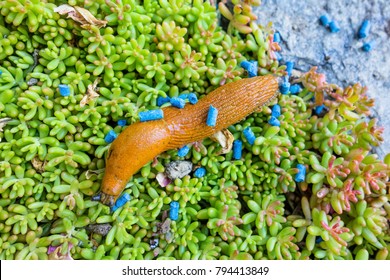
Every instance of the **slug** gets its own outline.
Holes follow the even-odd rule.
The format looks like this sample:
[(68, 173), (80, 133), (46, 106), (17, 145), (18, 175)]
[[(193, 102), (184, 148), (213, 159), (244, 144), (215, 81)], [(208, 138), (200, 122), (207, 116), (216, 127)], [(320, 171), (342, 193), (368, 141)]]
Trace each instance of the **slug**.
[[(187, 104), (183, 109), (168, 107), (163, 108), (164, 119), (142, 122), (137, 122), (127, 127), (112, 143), (107, 155), (105, 173), (103, 179), (100, 197), (101, 203), (112, 206), (125, 187), (129, 179), (141, 168), (159, 154), (170, 149), (179, 148), (189, 143), (204, 139), (229, 126), (238, 122), (258, 109), (277, 94), (278, 82), (274, 76), (267, 75), (243, 79), (223, 85), (202, 98), (194, 105)], [(210, 105), (218, 109), (218, 114), (215, 126), (207, 126), (206, 121)]]

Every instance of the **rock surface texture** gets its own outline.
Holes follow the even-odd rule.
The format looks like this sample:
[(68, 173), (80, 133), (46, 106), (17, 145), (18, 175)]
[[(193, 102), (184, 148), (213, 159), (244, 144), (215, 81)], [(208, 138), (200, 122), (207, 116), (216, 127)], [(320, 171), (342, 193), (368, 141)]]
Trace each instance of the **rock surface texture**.
[[(263, 0), (261, 5), (256, 11), (260, 23), (265, 25), (272, 19), (274, 28), (280, 32), (282, 40), (281, 44), (283, 49), (281, 53), (284, 61), (294, 61), (296, 70), (306, 71), (314, 66), (318, 66), (318, 71), (326, 74), (328, 82), (344, 86), (358, 82), (368, 87), (369, 96), (375, 98), (374, 116), (379, 119), (379, 125), (385, 127), (384, 136), (385, 142), (376, 150), (380, 157), (390, 152), (390, 117), (388, 117), (390, 110), (390, 6), (388, 0), (340, 0), (336, 1), (318, 0), (309, 0), (305, 1), (295, 0)], [(340, 31), (336, 33), (331, 33), (328, 28), (321, 25), (319, 21), (320, 16), (324, 14), (339, 24)], [(371, 26), (367, 37), (363, 39), (358, 39), (358, 30), (365, 19), (370, 20)], [(373, 48), (368, 52), (362, 51), (363, 43), (370, 43)]]

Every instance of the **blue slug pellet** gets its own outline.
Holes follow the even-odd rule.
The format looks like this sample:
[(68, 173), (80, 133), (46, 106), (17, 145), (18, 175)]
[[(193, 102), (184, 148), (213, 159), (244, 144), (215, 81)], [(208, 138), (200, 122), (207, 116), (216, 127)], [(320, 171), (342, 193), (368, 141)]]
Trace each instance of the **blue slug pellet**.
[(321, 236), (317, 236), (315, 240), (315, 243), (318, 244), (322, 242), (323, 240)]
[(159, 106), (159, 107), (165, 104), (170, 102), (170, 97), (163, 97), (159, 96), (157, 99), (157, 106)]
[(3, 72), (0, 70), (0, 76), (1, 76)]
[(183, 94), (181, 94), (177, 97), (184, 100), (187, 99), (188, 99), (188, 95), (190, 94), (185, 93)]
[(277, 30), (274, 34), (273, 38), (273, 42), (280, 43), (281, 41), (281, 37), (279, 32)]
[(190, 103), (194, 105), (195, 104), (198, 102), (198, 99), (196, 95), (197, 94), (191, 93), (188, 95), (188, 99)]
[(125, 119), (122, 119), (117, 121), (118, 126), (122, 126), (120, 127), (126, 126), (127, 122)]
[(258, 68), (258, 62), (254, 60), (250, 60), (252, 61), (242, 61), (240, 65), (242, 67), (248, 72), (248, 76), (249, 78), (257, 76)]
[(326, 27), (328, 27), (330, 22), (330, 20), (328, 16), (327, 15), (323, 15), (319, 18), (321, 25), (322, 25)]
[(68, 85), (60, 84), (59, 87), (59, 92), (61, 96), (65, 97), (70, 95), (70, 89)]
[(206, 124), (209, 126), (215, 126), (216, 124), (218, 113), (218, 109), (217, 109), (211, 105), (210, 105), (207, 118)]
[(195, 93), (189, 93), (187, 94), (182, 94), (178, 96), (181, 99), (186, 100), (186, 98), (189, 102), (190, 103), (194, 105), (195, 104), (198, 102), (198, 99)]
[(173, 97), (175, 98), (171, 98), (170, 101), (171, 105), (177, 108), (181, 109), (185, 107), (185, 100), (181, 98), (177, 97)]
[(289, 92), (290, 88), (290, 83), (288, 81), (284, 81), (280, 86), (279, 89), (282, 95), (283, 94), (287, 94)]
[(335, 21), (331, 21), (329, 24), (329, 26), (330, 32), (335, 33), (339, 32), (340, 30), (340, 28), (337, 22)]
[(275, 126), (280, 126), (280, 121), (275, 117), (271, 116), (270, 120), (268, 122), (270, 125)]
[(193, 175), (195, 176), (193, 177), (199, 178), (204, 177), (206, 173), (206, 171), (204, 167), (199, 167), (201, 168), (196, 169)]
[(305, 180), (306, 174), (306, 167), (302, 164), (297, 164), (298, 173), (297, 173), (295, 177), (295, 181), (299, 183), (299, 182), (303, 182)]
[(141, 112), (139, 112), (139, 117), (141, 122), (149, 121), (154, 120), (158, 120), (163, 118), (163, 111), (160, 109), (154, 109), (156, 110), (152, 110)]
[(358, 38), (361, 39), (367, 37), (370, 29), (370, 21), (368, 20), (364, 20), (362, 24), (359, 29), (358, 34)]
[(242, 153), (242, 141), (240, 140), (235, 140), (233, 143), (233, 157), (236, 161), (237, 160), (241, 159)]
[(172, 201), (170, 204), (169, 218), (174, 221), (176, 221), (178, 219), (179, 211), (179, 203), (176, 201)]
[(118, 198), (114, 206), (111, 207), (111, 211), (113, 212), (115, 211), (119, 208), (126, 204), (126, 202), (128, 202), (131, 198), (129, 194), (128, 193), (124, 193), (121, 197)]
[(117, 137), (117, 133), (116, 135), (115, 131), (112, 130), (108, 132), (104, 139), (106, 143), (112, 143)]
[(256, 138), (253, 132), (250, 127), (246, 127), (248, 128), (245, 128), (243, 132), (244, 136), (247, 140), (250, 145), (253, 145), (255, 141)]
[(286, 70), (288, 74), (288, 76), (291, 76), (292, 71), (294, 66), (294, 62), (290, 61), (287, 61), (286, 64)]
[(281, 109), (280, 105), (276, 104), (272, 107), (271, 116), (277, 118), (281, 115)]
[(290, 88), (290, 93), (293, 94), (298, 94), (301, 90), (302, 89), (300, 85), (298, 84), (293, 84), (295, 85), (291, 85)]
[(371, 51), (373, 47), (371, 43), (364, 43), (363, 47), (362, 45), (362, 50), (366, 52), (367, 52)]
[(279, 61), (283, 59), (282, 55), (278, 52), (275, 52), (276, 59)]
[(190, 149), (191, 148), (187, 145), (184, 146), (178, 150), (178, 156), (183, 157), (187, 155)]
[(316, 106), (314, 109), (316, 115), (322, 114), (321, 113), (325, 107), (325, 105), (319, 105), (321, 106)]

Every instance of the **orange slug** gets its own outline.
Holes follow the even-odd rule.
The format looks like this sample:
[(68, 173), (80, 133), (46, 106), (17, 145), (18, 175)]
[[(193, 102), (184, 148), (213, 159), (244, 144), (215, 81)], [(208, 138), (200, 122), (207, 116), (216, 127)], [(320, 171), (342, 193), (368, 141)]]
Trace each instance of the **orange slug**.
[[(107, 156), (105, 173), (103, 179), (100, 199), (102, 203), (112, 206), (125, 187), (129, 179), (141, 168), (159, 154), (170, 149), (179, 148), (189, 143), (204, 139), (227, 127), (240, 121), (258, 109), (275, 96), (278, 88), (277, 79), (271, 75), (243, 79), (223, 85), (202, 98), (194, 105), (187, 104), (183, 109), (172, 107), (166, 107), (162, 109), (164, 115), (163, 119), (144, 122), (137, 122), (127, 127), (111, 145)], [(207, 126), (206, 121), (210, 105), (218, 109), (218, 114), (215, 126)]]

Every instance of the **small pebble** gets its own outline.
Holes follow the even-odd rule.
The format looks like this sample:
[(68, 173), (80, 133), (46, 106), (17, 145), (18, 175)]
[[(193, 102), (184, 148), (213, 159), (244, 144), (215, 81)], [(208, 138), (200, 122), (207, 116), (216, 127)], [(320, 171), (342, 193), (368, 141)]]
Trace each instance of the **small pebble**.
[(237, 160), (241, 159), (242, 153), (242, 141), (240, 140), (235, 140), (233, 143), (233, 157), (236, 161)]
[(124, 193), (123, 195), (118, 198), (114, 206), (111, 207), (111, 211), (113, 212), (117, 210), (119, 208), (126, 204), (131, 198), (129, 194), (128, 193)]
[(216, 124), (218, 113), (218, 109), (217, 109), (211, 105), (210, 105), (208, 113), (207, 120), (206, 122), (207, 126), (215, 126)]
[(293, 94), (298, 94), (302, 89), (300, 85), (298, 84), (294, 84), (290, 86), (290, 93)]
[(199, 178), (204, 177), (206, 173), (206, 171), (204, 167), (199, 167), (201, 168), (196, 169), (194, 173), (194, 177)]
[(38, 83), (38, 79), (34, 78), (30, 78), (27, 82), (28, 87), (29, 86), (33, 86), (37, 84)]
[(156, 110), (152, 110), (141, 112), (139, 112), (139, 117), (141, 122), (156, 120), (162, 119), (163, 117), (163, 111), (160, 109), (154, 109)]
[(159, 244), (159, 239), (155, 238), (157, 239), (151, 239), (150, 242), (150, 247), (152, 250), (156, 248)]
[(295, 181), (299, 183), (299, 182), (303, 182), (305, 180), (306, 174), (306, 168), (305, 166), (301, 164), (297, 164), (298, 172), (295, 177)]
[(275, 117), (271, 116), (270, 120), (268, 122), (270, 125), (275, 126), (280, 126), (280, 121)]
[(112, 227), (111, 225), (107, 223), (102, 223), (104, 224), (90, 224), (85, 228), (88, 233), (94, 233), (98, 234), (102, 236), (106, 236), (111, 229)]
[(164, 222), (162, 223), (157, 223), (158, 233), (161, 234), (166, 234), (171, 233), (171, 220), (169, 219), (167, 219), (167, 211), (164, 211), (162, 215), (162, 220), (164, 220)]
[(165, 104), (170, 102), (170, 97), (163, 97), (159, 96), (157, 99), (157, 106), (159, 106), (159, 107)]
[(169, 217), (171, 220), (176, 221), (178, 219), (179, 207), (179, 203), (176, 201), (172, 201), (170, 204)]
[(68, 85), (60, 84), (59, 87), (59, 91), (61, 96), (65, 97), (70, 95), (70, 89)]
[(242, 61), (240, 65), (242, 67), (248, 72), (248, 77), (253, 77), (257, 76), (258, 68), (258, 62), (254, 60), (250, 60), (252, 61)]
[(371, 25), (369, 20), (364, 20), (362, 24), (359, 29), (358, 33), (358, 37), (359, 39), (366, 38), (368, 35), (370, 29), (370, 25)]
[(327, 15), (323, 15), (319, 18), (321, 25), (322, 25), (326, 27), (328, 27), (330, 22), (330, 20), (328, 16)]
[(330, 32), (335, 33), (339, 32), (340, 30), (340, 28), (337, 22), (335, 21), (331, 21), (329, 24), (329, 26)]
[(253, 132), (250, 127), (246, 127), (248, 128), (245, 128), (243, 132), (244, 136), (247, 140), (250, 145), (253, 145), (255, 141), (255, 137), (256, 138)]
[(174, 180), (177, 178), (182, 178), (190, 173), (192, 170), (193, 165), (192, 162), (188, 161), (176, 160), (178, 161), (173, 161), (169, 163), (165, 166), (165, 175), (172, 180)]
[(112, 130), (108, 132), (104, 139), (106, 142), (107, 143), (112, 143), (117, 137), (117, 133), (116, 135), (115, 131)]
[(185, 103), (184, 99), (177, 97), (173, 97), (175, 98), (171, 98), (170, 101), (171, 105), (177, 108), (181, 109), (185, 107)]
[(271, 115), (273, 117), (278, 118), (281, 114), (281, 108), (279, 104), (275, 104), (272, 108)]
[(126, 126), (127, 122), (125, 119), (121, 119), (120, 121), (119, 119), (117, 123), (119, 127), (120, 125), (121, 127)]
[(191, 148), (187, 145), (184, 146), (178, 150), (178, 155), (179, 157), (183, 157), (187, 155), (190, 149)]

